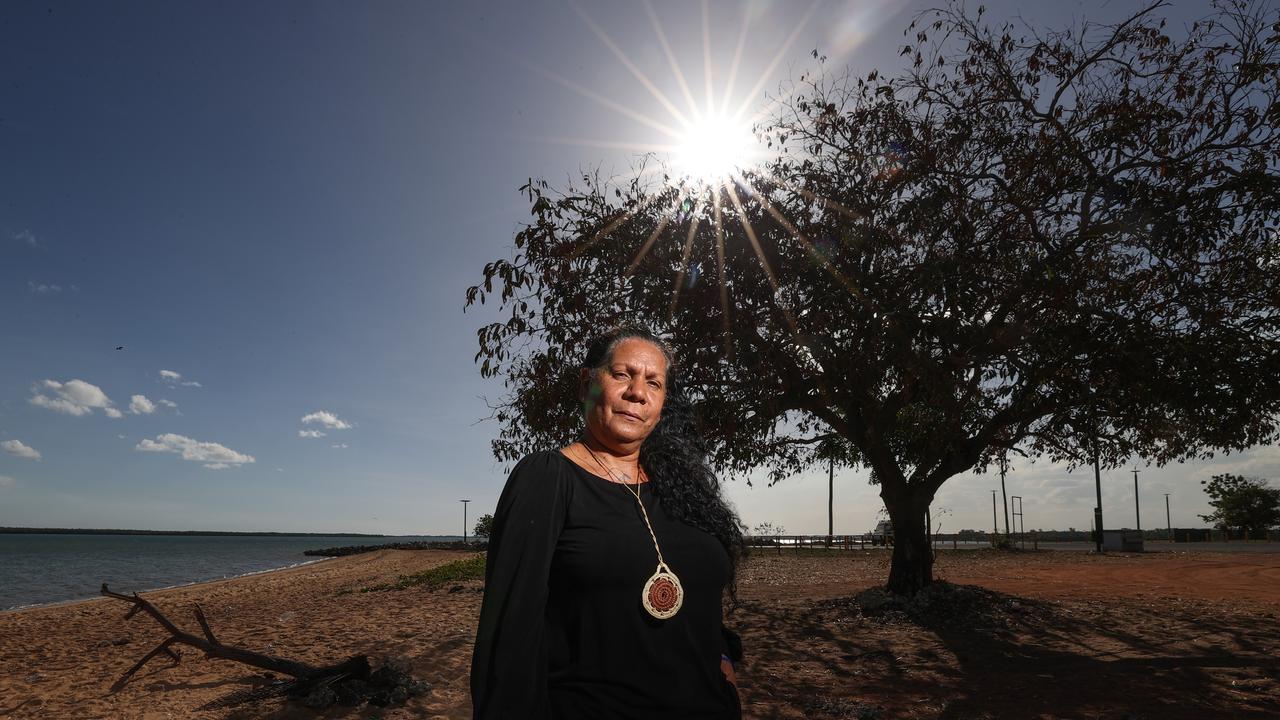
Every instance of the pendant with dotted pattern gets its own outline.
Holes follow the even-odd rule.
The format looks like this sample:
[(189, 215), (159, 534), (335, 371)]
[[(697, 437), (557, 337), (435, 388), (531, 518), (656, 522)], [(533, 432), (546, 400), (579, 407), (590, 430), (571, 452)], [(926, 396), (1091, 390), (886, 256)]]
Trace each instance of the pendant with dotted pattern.
[(683, 589), (678, 578), (665, 563), (659, 563), (655, 572), (647, 581), (642, 592), (642, 603), (647, 612), (656, 618), (665, 620), (675, 615), (683, 604)]

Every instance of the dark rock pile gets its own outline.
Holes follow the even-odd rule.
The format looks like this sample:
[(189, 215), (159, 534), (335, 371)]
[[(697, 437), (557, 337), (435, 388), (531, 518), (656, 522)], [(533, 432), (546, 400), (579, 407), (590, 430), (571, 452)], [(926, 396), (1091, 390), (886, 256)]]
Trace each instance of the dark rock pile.
[(388, 661), (369, 675), (367, 679), (349, 678), (330, 684), (321, 684), (308, 689), (301, 699), (302, 704), (313, 709), (322, 710), (334, 705), (354, 707), (367, 703), (376, 706), (385, 706), (404, 703), (408, 698), (428, 692), (430, 688), (429, 684), (411, 677), (408, 663), (400, 661)]
[(432, 549), (441, 550), (461, 550), (484, 551), (488, 544), (483, 541), (475, 541), (464, 543), (460, 541), (415, 541), (410, 542), (347, 546), (303, 551), (305, 556), (338, 557), (372, 552), (387, 549), (410, 550)]
[(431, 685), (411, 676), (409, 662), (402, 660), (388, 660), (376, 670), (371, 671), (366, 658), (353, 658), (348, 664), (352, 671), (310, 680), (282, 680), (269, 673), (259, 676), (260, 684), (253, 688), (237, 691), (202, 706), (199, 710), (210, 710), (234, 708), (274, 698), (285, 697), (313, 710), (323, 711), (335, 705), (353, 707), (367, 704), (382, 707), (405, 703), (409, 698), (430, 692)]

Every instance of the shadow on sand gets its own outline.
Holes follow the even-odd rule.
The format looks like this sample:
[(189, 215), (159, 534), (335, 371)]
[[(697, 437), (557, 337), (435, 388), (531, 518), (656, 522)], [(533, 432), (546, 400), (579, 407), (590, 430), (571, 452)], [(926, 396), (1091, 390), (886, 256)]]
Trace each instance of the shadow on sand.
[(875, 589), (835, 601), (745, 602), (733, 616), (743, 635), (749, 658), (741, 683), (749, 718), (937, 718), (942, 719), (1069, 718), (1190, 720), (1211, 717), (1280, 718), (1280, 628), (1270, 611), (1231, 611), (1209, 603), (1132, 600), (1043, 601), (1017, 597), (970, 586), (938, 583), (920, 598), (908, 603)]

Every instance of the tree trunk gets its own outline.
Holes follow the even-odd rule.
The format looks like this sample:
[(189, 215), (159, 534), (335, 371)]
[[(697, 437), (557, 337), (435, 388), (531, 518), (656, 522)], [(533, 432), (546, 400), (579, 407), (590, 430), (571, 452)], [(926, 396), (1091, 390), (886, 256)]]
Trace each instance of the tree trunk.
[(907, 596), (913, 596), (932, 582), (933, 553), (928, 540), (926, 525), (928, 502), (916, 497), (909, 490), (901, 494), (881, 493), (893, 524), (894, 542), (890, 573), (888, 583), (888, 590), (896, 594)]

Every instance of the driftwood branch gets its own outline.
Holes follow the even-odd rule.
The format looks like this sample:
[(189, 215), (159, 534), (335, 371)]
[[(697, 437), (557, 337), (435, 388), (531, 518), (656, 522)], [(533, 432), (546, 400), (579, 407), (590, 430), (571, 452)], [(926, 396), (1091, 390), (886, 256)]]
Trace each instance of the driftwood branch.
[(203, 631), (203, 637), (184, 632), (153, 605), (135, 593), (128, 595), (112, 592), (105, 582), (100, 589), (102, 595), (131, 603), (126, 619), (144, 611), (171, 635), (127, 671), (112, 687), (113, 692), (122, 688), (136, 672), (158, 654), (167, 654), (177, 665), (181, 657), (170, 647), (175, 644), (183, 644), (202, 650), (206, 656), (234, 661), (306, 681), (328, 679), (334, 676), (347, 677), (369, 672), (368, 659), (363, 656), (354, 657), (337, 665), (320, 668), (304, 663), (260, 653), (222, 643), (216, 639), (201, 608), (196, 605), (195, 616)]
[(172, 637), (167, 639), (147, 654), (120, 677), (112, 687), (112, 692), (117, 691), (122, 688), (135, 673), (140, 669), (150, 660), (163, 652), (169, 655), (176, 666), (180, 661), (180, 655), (169, 647), (176, 641)]
[(217, 639), (202, 608), (196, 603), (193, 613), (204, 637), (183, 631), (152, 604), (135, 593), (128, 595), (112, 592), (104, 582), (100, 594), (131, 603), (126, 620), (141, 612), (149, 614), (170, 636), (135, 663), (112, 687), (113, 693), (123, 688), (137, 671), (158, 655), (167, 655), (178, 665), (181, 657), (172, 646), (182, 644), (202, 650), (208, 657), (230, 660), (291, 677), (265, 686), (238, 691), (202, 706), (202, 710), (220, 709), (283, 695), (299, 698), (303, 704), (314, 709), (322, 709), (338, 702), (348, 705), (367, 703), (381, 706), (403, 702), (410, 697), (428, 691), (431, 686), (413, 678), (407, 662), (387, 660), (375, 672), (367, 655), (356, 655), (336, 664), (320, 667), (224, 644)]
[(214, 645), (218, 643), (208, 623), (201, 606), (197, 603), (194, 608), (194, 614), (202, 629), (207, 640)]

